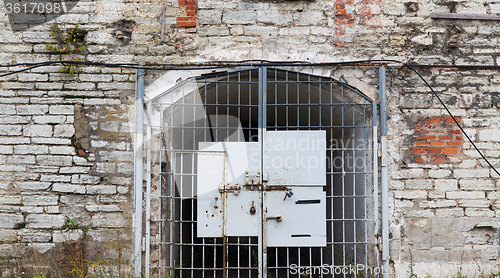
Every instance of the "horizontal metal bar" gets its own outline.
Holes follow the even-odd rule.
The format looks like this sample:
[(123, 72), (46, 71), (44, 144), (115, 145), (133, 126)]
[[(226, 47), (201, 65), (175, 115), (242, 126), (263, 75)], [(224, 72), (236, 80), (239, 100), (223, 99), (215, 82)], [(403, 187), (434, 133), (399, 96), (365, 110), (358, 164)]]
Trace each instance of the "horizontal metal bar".
[(491, 14), (477, 14), (457, 13), (431, 13), (431, 18), (438, 19), (446, 19), (467, 20), (491, 20), (498, 21), (500, 20), (500, 16)]

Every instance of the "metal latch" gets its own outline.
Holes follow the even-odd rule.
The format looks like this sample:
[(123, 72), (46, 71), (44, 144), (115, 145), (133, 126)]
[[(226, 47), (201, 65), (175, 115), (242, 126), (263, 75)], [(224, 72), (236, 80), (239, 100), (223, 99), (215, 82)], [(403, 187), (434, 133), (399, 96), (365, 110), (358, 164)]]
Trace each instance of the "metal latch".
[(245, 185), (260, 185), (260, 172), (252, 172), (246, 171), (245, 174)]

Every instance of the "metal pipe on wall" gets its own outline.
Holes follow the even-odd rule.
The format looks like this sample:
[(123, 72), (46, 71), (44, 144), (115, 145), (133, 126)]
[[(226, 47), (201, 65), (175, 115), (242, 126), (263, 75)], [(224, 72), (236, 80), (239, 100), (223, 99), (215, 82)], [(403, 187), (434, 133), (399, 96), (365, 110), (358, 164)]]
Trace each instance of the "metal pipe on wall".
[(142, 262), (141, 258), (142, 226), (142, 216), (143, 210), (142, 206), (143, 176), (143, 129), (144, 97), (144, 81), (145, 69), (137, 69), (137, 88), (136, 111), (136, 127), (134, 153), (134, 207), (135, 211), (134, 228), (134, 277), (141, 277), (141, 268)]
[(379, 66), (379, 85), (380, 103), (381, 101), (380, 110), (381, 136), (382, 153), (381, 156), (381, 193), (382, 205), (381, 209), (382, 219), (382, 252), (383, 274), (383, 278), (389, 277), (389, 237), (388, 192), (388, 179), (387, 156), (387, 111), (386, 104), (387, 100), (386, 89), (386, 69), (385, 65)]

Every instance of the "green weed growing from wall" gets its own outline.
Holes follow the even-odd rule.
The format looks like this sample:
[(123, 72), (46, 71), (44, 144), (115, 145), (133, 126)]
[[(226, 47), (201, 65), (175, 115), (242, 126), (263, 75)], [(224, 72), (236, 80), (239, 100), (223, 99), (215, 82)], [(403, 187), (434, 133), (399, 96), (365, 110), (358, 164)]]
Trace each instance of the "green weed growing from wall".
[[(80, 28), (78, 24), (73, 27), (69, 28), (65, 28), (65, 24), (52, 24), (50, 27), (50, 36), (57, 41), (54, 43), (46, 43), (46, 48), (51, 51), (57, 53), (61, 55), (60, 57), (61, 61), (84, 61), (84, 54), (87, 47), (85, 43), (85, 38), (87, 34), (87, 31)], [(64, 65), (60, 68), (62, 72), (70, 73), (74, 73), (76, 65)]]

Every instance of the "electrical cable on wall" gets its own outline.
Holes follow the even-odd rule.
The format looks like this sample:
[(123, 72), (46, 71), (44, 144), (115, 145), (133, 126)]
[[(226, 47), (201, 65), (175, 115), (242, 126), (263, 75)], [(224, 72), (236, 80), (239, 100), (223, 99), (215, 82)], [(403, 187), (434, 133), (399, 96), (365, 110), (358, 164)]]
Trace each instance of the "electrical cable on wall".
[[(441, 104), (468, 140), (483, 159), (499, 177), (500, 173), (483, 154), (462, 127), (446, 105), (432, 87), (414, 67), (419, 65), (411, 65), (401, 61), (395, 60), (377, 59), (375, 60), (366, 60), (316, 63), (304, 61), (295, 61), (285, 62), (279, 61), (257, 60), (227, 61), (207, 62), (176, 64), (171, 64), (171, 66), (160, 65), (158, 66), (145, 66), (134, 63), (105, 63), (77, 61), (51, 61), (36, 63), (25, 63), (6, 65), (0, 65), (0, 68), (10, 67), (27, 66), (27, 68), (6, 73), (0, 75), (2, 77), (12, 75), (45, 66), (57, 64), (68, 65), (84, 65), (134, 69), (155, 70), (200, 70), (215, 69), (223, 67), (230, 68), (248, 66), (312, 66), (328, 66), (351, 65), (359, 64), (360, 65), (378, 63), (394, 63), (401, 64), (409, 69), (419, 77), (431, 91)], [(498, 68), (495, 66), (470, 66), (481, 68)], [(451, 66), (433, 65), (436, 67), (453, 67)]]

